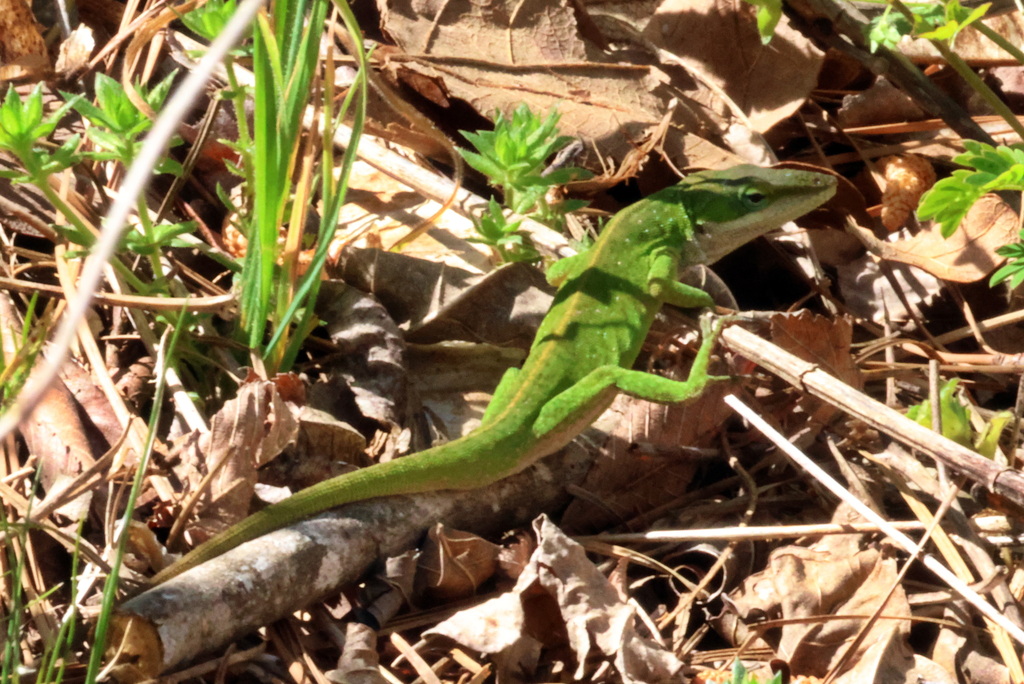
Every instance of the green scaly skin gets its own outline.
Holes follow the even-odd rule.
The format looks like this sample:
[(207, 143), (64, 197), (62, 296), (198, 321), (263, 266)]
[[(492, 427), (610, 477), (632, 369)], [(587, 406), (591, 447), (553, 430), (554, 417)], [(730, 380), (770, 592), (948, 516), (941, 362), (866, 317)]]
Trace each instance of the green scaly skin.
[(506, 372), (479, 427), (464, 437), (407, 457), (361, 469), (314, 485), (251, 516), (203, 544), (151, 580), (156, 586), (241, 544), (340, 505), (377, 497), (452, 489), (468, 490), (485, 486), (516, 473), (568, 443), (604, 411), (619, 391), (657, 402), (681, 402), (699, 395), (709, 380), (707, 365), (721, 325), (702, 324), (704, 337), (687, 381), (677, 381), (630, 369), (658, 310), (664, 302), (683, 307), (712, 307), (709, 294), (676, 281), (678, 266), (713, 262), (743, 244), (819, 206), (835, 193), (834, 177), (805, 171), (763, 169), (747, 165), (724, 171), (698, 173), (619, 212), (605, 228), (595, 246), (583, 253), (557, 262), (548, 272), (549, 281), (560, 285), (549, 312), (543, 320), (523, 367)]

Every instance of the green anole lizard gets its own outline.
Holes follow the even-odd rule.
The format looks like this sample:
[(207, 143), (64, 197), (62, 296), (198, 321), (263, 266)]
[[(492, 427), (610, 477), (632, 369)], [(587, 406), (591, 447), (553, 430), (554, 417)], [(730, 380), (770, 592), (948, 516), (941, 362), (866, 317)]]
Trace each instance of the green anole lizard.
[(514, 474), (568, 443), (596, 419), (620, 391), (656, 402), (681, 402), (699, 395), (711, 379), (706, 370), (721, 325), (702, 320), (703, 338), (687, 381), (678, 381), (631, 369), (656, 314), (663, 302), (683, 307), (713, 307), (709, 294), (676, 281), (678, 267), (715, 261), (750, 240), (819, 206), (834, 194), (837, 182), (831, 176), (805, 171), (764, 169), (745, 164), (725, 171), (699, 172), (616, 213), (590, 250), (557, 262), (549, 269), (548, 279), (559, 286), (550, 310), (542, 322), (523, 367), (509, 370), (500, 382), (478, 428), (459, 439), (407, 457), (375, 465), (321, 482), (254, 514), (207, 541), (154, 577), (151, 584), (160, 584), (243, 543), (338, 506), (377, 497), (450, 489), (466, 490), (482, 487)]

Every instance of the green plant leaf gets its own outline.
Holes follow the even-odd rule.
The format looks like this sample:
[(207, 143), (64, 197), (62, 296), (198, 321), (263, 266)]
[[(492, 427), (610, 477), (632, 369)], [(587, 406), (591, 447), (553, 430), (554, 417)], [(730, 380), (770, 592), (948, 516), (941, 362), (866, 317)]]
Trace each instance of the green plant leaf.
[(757, 14), (756, 16), (758, 31), (762, 44), (767, 45), (773, 37), (777, 26), (781, 18), (782, 10), (782, 4), (781, 0), (745, 0), (749, 3), (757, 7)]
[[(567, 206), (579, 206), (561, 203), (554, 207), (548, 205), (546, 198), (549, 188), (576, 178), (590, 176), (585, 170), (573, 168), (558, 168), (547, 174), (543, 174), (548, 159), (572, 141), (571, 137), (559, 135), (557, 130), (558, 114), (554, 110), (542, 119), (523, 104), (518, 107), (508, 116), (499, 111), (494, 114), (494, 127), (492, 131), (462, 132), (467, 141), (475, 147), (476, 151), (460, 150), (462, 156), (471, 167), (487, 176), (490, 183), (502, 191), (505, 203), (512, 211), (552, 225), (562, 224)], [(498, 248), (496, 233), (488, 232), (496, 219), (491, 218), (486, 229), (481, 222), (478, 228), (486, 241)], [(505, 237), (502, 249), (511, 245), (511, 237)]]
[(471, 167), (493, 180), (498, 179), (504, 176), (504, 170), (497, 162), (486, 156), (464, 149), (459, 149), (459, 153)]

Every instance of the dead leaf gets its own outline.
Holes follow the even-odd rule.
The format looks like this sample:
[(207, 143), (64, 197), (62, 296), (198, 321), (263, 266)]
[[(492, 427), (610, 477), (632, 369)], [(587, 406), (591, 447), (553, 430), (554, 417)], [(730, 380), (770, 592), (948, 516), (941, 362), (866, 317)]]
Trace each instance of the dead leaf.
[(597, 427), (608, 426), (609, 438), (601, 453), (562, 519), (562, 525), (576, 534), (587, 534), (619, 525), (680, 497), (687, 489), (701, 461), (680, 448), (680, 444), (697, 450), (711, 446), (730, 411), (721, 399), (730, 390), (729, 383), (715, 383), (699, 397), (683, 404), (656, 404), (620, 394), (606, 414), (596, 423)]
[[(317, 407), (361, 427), (357, 421), (364, 416), (393, 429), (402, 422), (407, 394), (406, 385), (406, 349), (402, 333), (389, 314), (374, 297), (338, 281), (325, 281), (321, 287), (316, 309), (324, 323), (332, 341), (344, 353), (335, 355), (322, 365), (327, 377), (326, 382), (318, 383), (310, 401)], [(346, 415), (338, 397), (350, 395), (363, 416)]]
[[(850, 317), (827, 318), (802, 309), (794, 314), (778, 314), (771, 318), (771, 338), (775, 344), (826, 371), (858, 390), (863, 386), (863, 380), (851, 353), (853, 327)], [(794, 412), (787, 413), (787, 420), (818, 430), (827, 425), (839, 411), (833, 405), (800, 392)]]
[[(791, 667), (794, 673), (821, 676), (827, 672), (865, 622), (888, 595), (881, 618), (873, 624), (857, 652), (847, 663), (850, 668), (876, 645), (896, 639), (905, 642), (910, 632), (910, 607), (901, 585), (889, 596), (890, 588), (896, 583), (898, 568), (895, 560), (878, 547), (863, 546), (861, 534), (825, 536), (807, 546), (789, 545), (772, 551), (767, 569), (750, 577), (731, 595), (725, 615), (714, 619), (719, 631), (739, 645), (752, 631), (747, 624), (767, 618), (793, 621), (761, 635)], [(849, 516), (840, 507), (836, 522), (849, 522)]]
[(837, 113), (838, 121), (843, 128), (849, 128), (879, 124), (887, 124), (894, 121), (917, 121), (927, 118), (927, 114), (910, 96), (886, 79), (880, 77), (873, 85), (862, 91), (852, 93), (843, 97), (841, 109)]
[(998, 248), (1017, 241), (1019, 221), (1015, 212), (996, 195), (987, 195), (975, 203), (955, 233), (948, 238), (943, 238), (937, 224), (932, 224), (914, 236), (892, 242), (880, 240), (863, 228), (856, 228), (857, 232), (873, 252), (883, 258), (915, 266), (943, 280), (964, 283), (976, 282), (986, 277), (1005, 260), (995, 252)]
[(83, 71), (87, 66), (95, 46), (95, 39), (92, 29), (83, 23), (73, 30), (66, 40), (61, 43), (57, 60), (55, 66), (55, 72), (62, 78), (67, 79)]
[(793, 354), (833, 375), (858, 390), (863, 386), (861, 375), (851, 356), (852, 334), (852, 321), (849, 317), (829, 318), (815, 314), (807, 310), (801, 310), (792, 314), (779, 314), (771, 317), (772, 342)]
[(962, 668), (964, 676), (964, 680), (976, 684), (1004, 684), (1010, 680), (1009, 668), (997, 659), (986, 653), (981, 652), (975, 648), (968, 648), (962, 653), (956, 653), (952, 656), (962, 658), (963, 664)]
[[(48, 492), (67, 486), (95, 463), (94, 451), (80, 413), (81, 407), (63, 378), (59, 378), (50, 384), (33, 410), (18, 428), (26, 444), (30, 456), (36, 460), (40, 473), (40, 482), (44, 490)], [(9, 292), (1, 292), (0, 297), (0, 343), (4, 359), (15, 359), (22, 345), (28, 345), (27, 341), (18, 339), (18, 332), (24, 328), (24, 320)], [(58, 512), (72, 520), (77, 521), (87, 516), (92, 498), (89, 491), (64, 504)], [(67, 365), (74, 368), (69, 377), (73, 383), (82, 384), (84, 372), (72, 363)], [(39, 356), (28, 381), (38, 372), (42, 360)], [(110, 418), (108, 405), (108, 412), (98, 411), (98, 419)], [(90, 394), (90, 401), (98, 398)]]
[[(770, 45), (763, 45), (757, 32), (755, 17), (756, 9), (753, 5), (732, 0), (665, 0), (659, 7), (644, 33), (655, 44), (678, 56), (689, 69), (707, 79), (726, 92), (747, 116), (754, 131), (763, 133), (798, 109), (816, 85), (824, 55), (810, 40), (790, 26), (786, 17), (780, 22)], [(705, 105), (714, 107), (713, 101), (705, 96), (695, 95)]]
[(421, 320), (411, 324), (407, 340), (417, 343), (436, 343), (448, 340), (461, 340), (493, 344), (503, 347), (515, 347), (526, 350), (531, 346), (538, 326), (550, 307), (554, 290), (547, 282), (542, 272), (536, 268), (522, 263), (513, 263), (467, 281), (465, 288), (442, 301), (431, 300), (432, 309)]
[(124, 433), (124, 429), (106, 395), (94, 376), (90, 371), (75, 363), (66, 363), (62, 369), (62, 380), (78, 406), (78, 415), (87, 426), (91, 424), (104, 440), (93, 442), (93, 453), (100, 453), (119, 440)]
[(545, 515), (535, 521), (534, 528), (539, 540), (537, 549), (513, 590), (473, 608), (460, 612), (428, 631), (424, 635), (445, 636), (479, 652), (490, 654), (499, 665), (499, 681), (505, 672), (520, 666), (526, 655), (534, 659), (542, 646), (551, 649), (568, 646), (566, 666), (575, 670), (575, 679), (583, 679), (599, 661), (614, 663), (621, 681), (648, 683), (677, 681), (682, 664), (670, 651), (637, 633), (635, 610), (622, 600), (615, 588), (588, 559), (583, 549), (564, 535)]
[[(584, 38), (575, 5), (567, 0), (531, 0), (482, 4), (459, 0), (426, 3), (394, 0), (386, 5), (379, 1), (384, 30), (407, 55), (392, 54), (384, 66), (394, 81), (406, 84), (432, 100), (444, 104), (452, 97), (468, 101), (480, 114), (490, 117), (496, 109), (508, 113), (524, 102), (538, 113), (558, 109), (562, 133), (583, 139), (594, 166), (607, 158), (620, 162), (661, 128), (666, 115), (680, 130), (700, 130), (704, 122), (685, 106), (672, 108), (670, 102), (681, 95), (668, 76), (650, 65), (621, 63)], [(711, 166), (729, 153), (693, 135), (673, 135), (664, 139), (664, 152), (679, 166)], [(472, 58), (467, 58), (466, 45), (473, 45)]]
[(959, 679), (927, 658), (914, 653), (905, 639), (896, 630), (892, 630), (884, 637), (879, 639), (857, 658), (852, 668), (834, 680), (838, 684), (919, 684), (923, 682), (930, 684), (955, 684)]
[[(363, 161), (357, 161), (353, 167), (345, 203), (337, 221), (345, 229), (338, 234), (345, 245), (374, 246), (381, 244), (392, 244), (437, 211), (440, 205), (431, 201), (424, 201), (423, 196)], [(487, 250), (480, 245), (466, 243), (456, 244), (451, 235), (462, 238), (476, 236), (476, 231), (471, 221), (457, 212), (446, 212), (436, 219), (429, 234), (435, 234), (432, 239), (420, 238), (405, 248), (402, 253), (407, 256), (423, 256), (479, 271), (485, 271), (491, 268)], [(377, 244), (369, 244), (371, 239)]]
[(335, 670), (326, 671), (321, 679), (330, 682), (338, 682), (346, 684), (385, 684), (388, 680), (381, 675), (380, 659), (377, 629), (357, 621), (350, 621), (345, 625), (345, 645)]
[(520, 365), (525, 355), (521, 350), (501, 348), (486, 344), (469, 344), (447, 343), (438, 345), (418, 346), (410, 350), (409, 361), (412, 387), (431, 425), (431, 431), (450, 440), (463, 436), (477, 427), (492, 396), (493, 391), (509, 368)]
[[(353, 465), (369, 465), (369, 460), (366, 456), (367, 441), (363, 434), (351, 425), (339, 420), (329, 413), (308, 405), (303, 405), (299, 413), (299, 428), (294, 444), (287, 446), (280, 457), (275, 459), (264, 468), (260, 478), (261, 482), (270, 486), (289, 487), (294, 491), (305, 488), (352, 470)], [(316, 398), (318, 390), (312, 390), (311, 395)]]
[(456, 600), (473, 596), (479, 586), (493, 575), (497, 567), (499, 547), (476, 535), (456, 530), (449, 530), (439, 523), (428, 532), (427, 541), (420, 553), (417, 577), (418, 593), (422, 592), (439, 602)]
[[(32, 13), (29, 3), (24, 0), (0, 0), (0, 61), (5, 67), (18, 62), (27, 57), (43, 60), (42, 64), (48, 64), (46, 46), (39, 27)], [(4, 75), (4, 80), (11, 77)]]
[(337, 276), (348, 285), (368, 293), (380, 300), (393, 320), (403, 328), (417, 325), (436, 309), (460, 294), (479, 273), (452, 264), (440, 263), (376, 249), (349, 248), (343, 252), (337, 266)]
[[(36, 407), (20, 427), (20, 432), (25, 440), (30, 455), (38, 460), (41, 471), (41, 484), (46, 491), (68, 484), (93, 463), (94, 459), (83, 425), (77, 414), (75, 402), (63, 381), (57, 380), (49, 386)], [(87, 493), (60, 507), (59, 512), (72, 520), (80, 520), (87, 516), (91, 500), (91, 493)]]
[(136, 407), (144, 406), (146, 401), (152, 397), (155, 384), (154, 377), (155, 358), (147, 355), (130, 361), (126, 360), (114, 372), (115, 385), (121, 394)]
[(188, 526), (191, 541), (196, 544), (248, 516), (257, 478), (256, 468), (277, 456), (286, 446), (295, 440), (298, 430), (298, 407), (283, 400), (274, 382), (249, 377), (240, 387), (236, 398), (228, 401), (212, 419), (210, 431), (204, 434), (193, 433), (187, 441), (178, 475), (189, 484), (188, 491), (199, 491), (207, 479), (210, 484), (201, 493), (199, 519)]
[[(954, 43), (956, 54), (973, 65), (980, 67), (989, 64), (1006, 64), (1013, 61), (1007, 52), (969, 25), (957, 35)], [(1024, 17), (1018, 12), (1008, 12), (986, 18), (981, 21), (994, 32), (1005, 40), (1019, 48), (1024, 46)], [(914, 39), (904, 38), (899, 45), (899, 51), (918, 62), (945, 63), (936, 48), (927, 39)]]
[[(892, 281), (883, 274), (876, 258), (869, 254), (865, 254), (838, 267), (838, 287), (843, 296), (843, 301), (853, 314), (878, 323), (900, 324), (911, 319), (903, 299), (919, 309), (935, 302), (944, 290), (944, 284), (932, 275), (918, 268), (897, 262), (890, 265)], [(893, 280), (903, 295), (901, 299), (894, 287)]]
[(883, 170), (885, 185), (882, 198), (881, 219), (882, 223), (889, 232), (893, 232), (903, 227), (916, 209), (923, 194), (936, 183), (936, 174), (932, 163), (922, 156), (911, 154), (889, 155), (878, 161), (878, 166)]

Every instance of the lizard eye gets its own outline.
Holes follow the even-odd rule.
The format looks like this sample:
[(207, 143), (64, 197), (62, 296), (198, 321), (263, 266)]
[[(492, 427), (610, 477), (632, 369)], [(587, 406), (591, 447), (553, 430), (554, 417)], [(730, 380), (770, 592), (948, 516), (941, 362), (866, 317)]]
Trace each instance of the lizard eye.
[(744, 192), (744, 199), (749, 203), (755, 205), (761, 204), (766, 198), (766, 194), (754, 188), (751, 188)]

